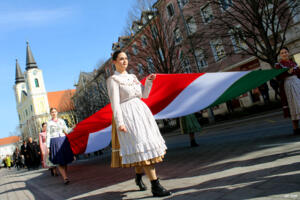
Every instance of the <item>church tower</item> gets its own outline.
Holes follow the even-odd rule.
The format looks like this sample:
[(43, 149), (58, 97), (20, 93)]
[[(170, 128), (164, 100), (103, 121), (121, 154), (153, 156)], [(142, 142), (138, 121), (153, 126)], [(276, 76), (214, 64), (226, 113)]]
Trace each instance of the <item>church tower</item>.
[(21, 103), (21, 96), (23, 91), (26, 92), (26, 85), (23, 73), (22, 72), (19, 64), (17, 58), (16, 60), (16, 69), (15, 82), (14, 89), (16, 98), (16, 102), (17, 106)]
[(47, 94), (45, 87), (42, 70), (38, 68), (34, 58), (28, 42), (27, 41), (26, 56), (26, 70), (23, 75), (17, 60), (16, 65), (16, 75), (15, 86), (14, 86), (16, 98), (18, 115), (19, 115), (20, 125), (21, 131), (24, 137), (30, 136), (37, 140), (41, 127), (41, 124), (49, 119), (49, 106)]

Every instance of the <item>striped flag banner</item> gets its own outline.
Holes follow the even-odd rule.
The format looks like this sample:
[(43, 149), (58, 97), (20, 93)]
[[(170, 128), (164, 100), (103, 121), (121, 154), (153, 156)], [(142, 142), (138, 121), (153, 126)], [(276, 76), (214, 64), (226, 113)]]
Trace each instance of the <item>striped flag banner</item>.
[[(287, 70), (270, 69), (272, 70), (243, 71), (233, 72), (199, 73), (185, 74), (158, 74), (153, 84), (149, 97), (146, 99), (142, 99), (149, 107), (156, 119), (174, 118), (183, 116), (211, 107), (225, 102), (243, 94), (252, 89), (256, 88), (262, 84), (277, 76)], [(104, 148), (108, 146), (111, 140), (111, 128), (112, 112), (110, 103), (93, 115), (78, 123), (72, 132), (67, 136), (70, 142), (74, 154), (87, 153), (93, 152)], [(145, 79), (143, 79), (141, 84), (145, 84)]]

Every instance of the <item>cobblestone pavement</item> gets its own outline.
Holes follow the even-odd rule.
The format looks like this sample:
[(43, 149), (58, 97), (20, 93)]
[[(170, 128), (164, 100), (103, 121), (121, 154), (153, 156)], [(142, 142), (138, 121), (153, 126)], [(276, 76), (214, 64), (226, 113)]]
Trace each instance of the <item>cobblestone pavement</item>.
[(205, 128), (197, 137), (199, 147), (189, 148), (188, 135), (181, 135), (176, 132), (165, 137), (169, 149), (164, 162), (156, 166), (162, 185), (173, 192), (172, 196), (161, 198), (152, 198), (150, 182), (144, 176), (144, 181), (148, 187), (147, 191), (140, 192), (134, 182), (134, 169), (113, 169), (109, 167), (110, 157), (105, 155), (89, 160), (80, 160), (73, 163), (69, 168), (69, 175), (71, 182), (68, 186), (63, 185), (61, 177), (51, 177), (48, 170), (42, 169), (33, 171), (0, 169), (0, 200), (13, 199), (22, 200), (41, 199), (45, 200), (76, 199), (103, 199), (107, 200), (130, 199), (150, 199), (195, 200), (233, 200), (237, 199), (274, 200), (300, 199), (300, 137), (291, 136), (292, 129), (290, 120), (282, 118), (279, 114), (270, 113), (266, 115), (253, 118), (249, 120), (244, 120), (222, 124)]

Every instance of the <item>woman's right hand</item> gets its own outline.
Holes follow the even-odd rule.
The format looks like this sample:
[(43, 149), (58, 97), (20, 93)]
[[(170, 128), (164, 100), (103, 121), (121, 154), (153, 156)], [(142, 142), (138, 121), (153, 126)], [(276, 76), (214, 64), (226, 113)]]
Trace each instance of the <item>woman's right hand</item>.
[(289, 74), (292, 74), (294, 69), (292, 68), (291, 67), (288, 71)]
[(49, 155), (50, 149), (48, 147), (47, 150), (48, 155)]
[(126, 125), (123, 125), (119, 126), (118, 130), (122, 132), (127, 132), (127, 130), (125, 126)]

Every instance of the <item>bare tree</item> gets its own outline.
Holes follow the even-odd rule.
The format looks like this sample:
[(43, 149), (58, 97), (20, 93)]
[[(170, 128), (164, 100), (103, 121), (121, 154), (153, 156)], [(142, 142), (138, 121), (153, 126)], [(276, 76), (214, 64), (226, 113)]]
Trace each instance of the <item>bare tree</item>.
[[(162, 22), (161, 16), (156, 12), (148, 12), (149, 19), (148, 17), (149, 22), (143, 27), (135, 34), (136, 40), (135, 40), (138, 45), (134, 44), (131, 46), (133, 51), (128, 51), (128, 55), (131, 61), (131, 64), (138, 66), (137, 70), (145, 72), (145, 74), (154, 73), (178, 73), (189, 72), (196, 71), (191, 69), (191, 63), (190, 63), (193, 59), (193, 55), (191, 51), (189, 40), (186, 40), (183, 38), (185, 33), (178, 28), (183, 26), (179, 24), (182, 23), (181, 16), (173, 16), (172, 22)], [(203, 39), (199, 35), (198, 40)]]
[[(226, 54), (230, 55), (234, 54), (251, 55), (269, 64), (274, 67), (279, 54), (279, 49), (285, 45), (287, 32), (293, 23), (293, 19), (296, 14), (299, 14), (299, 1), (295, 0), (241, 0), (237, 1), (229, 0), (211, 0), (209, 2), (214, 14), (209, 17), (209, 13), (204, 13), (210, 22), (206, 24), (207, 29), (204, 30), (206, 38), (210, 40), (215, 39), (220, 39), (225, 41), (221, 44), (231, 50), (230, 52), (226, 51)], [(204, 5), (202, 0), (189, 0), (193, 7), (199, 7)], [(210, 45), (207, 42), (206, 45)]]
[(126, 36), (130, 36), (132, 33), (132, 23), (135, 21), (139, 20), (141, 15), (142, 11), (148, 10), (149, 11), (153, 11), (152, 5), (157, 1), (155, 0), (136, 0), (128, 12), (127, 18), (126, 19), (126, 23), (122, 32), (122, 35)]

